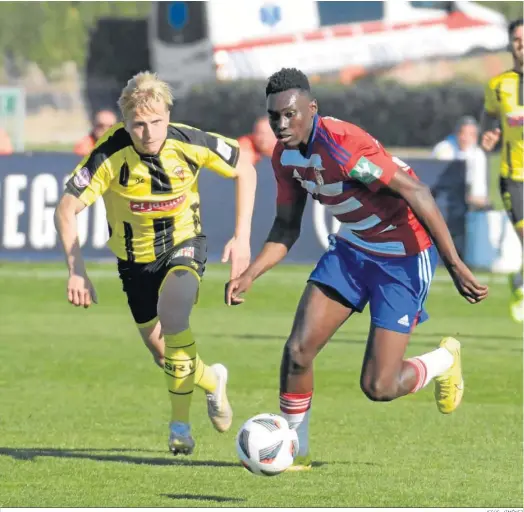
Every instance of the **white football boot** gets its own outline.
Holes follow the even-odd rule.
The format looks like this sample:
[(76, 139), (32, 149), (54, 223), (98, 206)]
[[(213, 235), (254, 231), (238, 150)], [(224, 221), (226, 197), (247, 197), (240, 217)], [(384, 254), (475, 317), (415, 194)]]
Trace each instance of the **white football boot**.
[(231, 427), (233, 416), (233, 412), (227, 397), (226, 390), (228, 375), (226, 367), (221, 364), (215, 364), (210, 366), (217, 378), (217, 387), (215, 391), (211, 393), (206, 393), (208, 411), (208, 415), (215, 429), (219, 432), (226, 432)]

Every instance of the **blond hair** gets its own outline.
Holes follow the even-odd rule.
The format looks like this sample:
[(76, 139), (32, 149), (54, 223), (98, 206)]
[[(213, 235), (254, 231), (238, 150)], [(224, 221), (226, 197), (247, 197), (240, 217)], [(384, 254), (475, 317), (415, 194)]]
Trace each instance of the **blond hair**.
[(169, 86), (167, 83), (159, 79), (156, 73), (152, 73), (148, 71), (144, 71), (137, 74), (130, 79), (122, 91), (118, 103), (119, 108), (125, 120), (130, 114), (138, 109), (152, 110), (152, 103), (159, 101), (164, 103), (169, 111), (173, 104), (173, 96)]

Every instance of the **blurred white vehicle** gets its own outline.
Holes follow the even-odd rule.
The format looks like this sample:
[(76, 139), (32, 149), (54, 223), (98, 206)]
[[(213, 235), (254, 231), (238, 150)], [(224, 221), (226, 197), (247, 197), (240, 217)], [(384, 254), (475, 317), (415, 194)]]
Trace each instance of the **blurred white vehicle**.
[(392, 66), (402, 62), (445, 57), (458, 57), (477, 52), (497, 51), (507, 47), (508, 41), (505, 17), (495, 11), (470, 1), (456, 1), (452, 2), (395, 0), (338, 2), (334, 1), (290, 0), (273, 1), (255, 0), (209, 0), (205, 2), (154, 2), (148, 26), (152, 67), (180, 93), (193, 84), (211, 80), (264, 79), (282, 67), (298, 67), (307, 73), (327, 73), (354, 67), (365, 71)]

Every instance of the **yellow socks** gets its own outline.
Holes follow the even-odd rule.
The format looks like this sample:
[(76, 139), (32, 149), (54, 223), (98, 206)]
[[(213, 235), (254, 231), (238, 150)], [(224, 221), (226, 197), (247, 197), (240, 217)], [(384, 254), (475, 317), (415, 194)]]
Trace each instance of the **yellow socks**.
[(207, 393), (211, 393), (215, 391), (218, 385), (216, 376), (212, 369), (209, 366), (205, 365), (197, 354), (197, 360), (195, 378), (195, 384), (202, 389)]
[(174, 335), (164, 334), (165, 348), (165, 361), (164, 370), (171, 401), (172, 411), (171, 421), (176, 421), (185, 423), (189, 423), (189, 413), (193, 390), (195, 385), (196, 354), (196, 346), (190, 328)]
[(208, 393), (215, 392), (217, 385), (217, 379), (212, 369), (203, 363), (196, 351), (196, 345), (190, 329), (174, 334), (164, 334), (165, 348), (165, 360), (164, 371), (170, 397), (172, 410), (171, 421), (189, 423), (189, 413), (193, 391), (196, 384)]

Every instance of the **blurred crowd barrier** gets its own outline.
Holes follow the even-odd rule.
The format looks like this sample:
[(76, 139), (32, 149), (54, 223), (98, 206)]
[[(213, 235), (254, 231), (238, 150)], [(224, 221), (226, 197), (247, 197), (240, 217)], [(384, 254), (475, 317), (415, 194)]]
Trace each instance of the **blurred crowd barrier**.
[[(67, 177), (79, 161), (79, 157), (70, 153), (23, 153), (0, 158), (0, 260), (22, 261), (60, 260), (62, 256), (53, 221), (53, 213)], [(421, 180), (429, 185), (443, 213), (459, 251), (470, 264), (482, 269), (505, 272), (518, 270), (520, 265), (518, 241), (504, 213), (495, 211), (468, 213), (465, 201), (465, 166), (463, 161), (441, 161), (433, 159), (404, 158), (416, 171)], [(235, 183), (203, 170), (200, 179), (202, 222), (208, 239), (209, 261), (219, 261), (222, 248), (233, 232), (235, 216)], [(287, 262), (313, 264), (327, 247), (327, 234), (337, 230), (337, 221), (316, 202), (309, 201), (305, 213), (301, 237), (289, 254)], [(255, 253), (261, 248), (272, 224), (275, 212), (275, 183), (269, 159), (265, 158), (257, 164), (259, 180), (253, 225), (252, 249)], [(83, 211), (79, 219), (80, 242), (87, 259), (102, 259), (112, 257), (105, 245), (108, 235), (103, 201), (99, 200), (92, 207)]]

